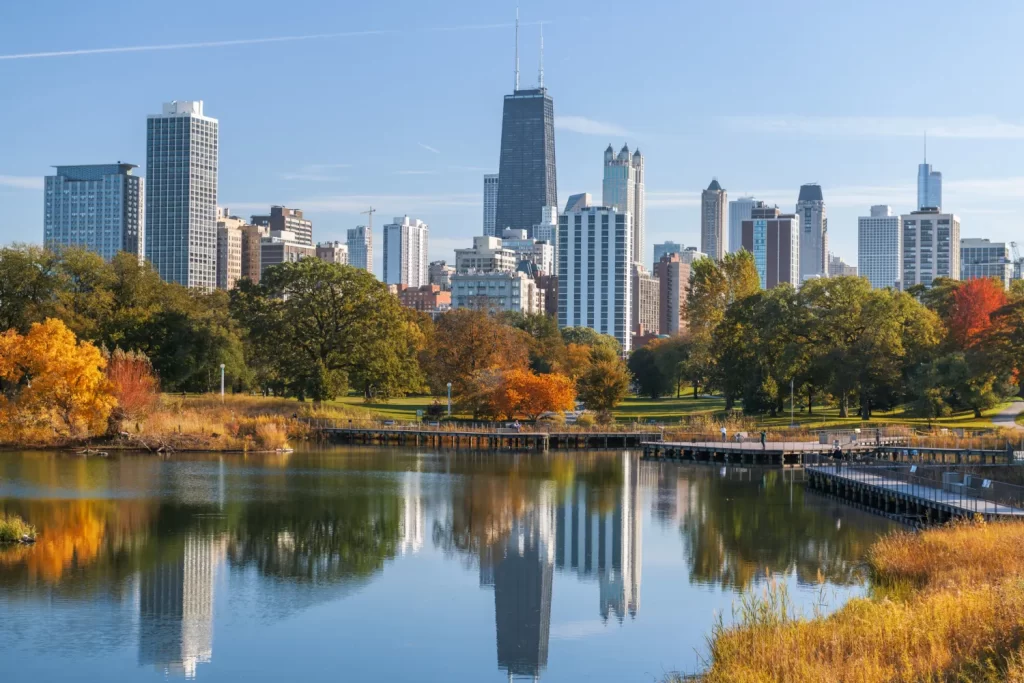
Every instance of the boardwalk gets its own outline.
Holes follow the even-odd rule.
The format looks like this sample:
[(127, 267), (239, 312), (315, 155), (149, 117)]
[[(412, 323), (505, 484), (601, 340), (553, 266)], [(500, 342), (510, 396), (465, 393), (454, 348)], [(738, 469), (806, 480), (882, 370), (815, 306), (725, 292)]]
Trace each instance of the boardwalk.
[[(834, 445), (808, 441), (767, 441), (763, 447), (760, 442), (706, 441), (669, 442), (654, 441), (643, 444), (645, 458), (729, 464), (798, 465), (820, 462), (831, 455), (834, 449)], [(878, 447), (873, 441), (842, 443), (842, 449), (845, 454), (874, 452)]]
[(642, 443), (655, 441), (661, 438), (660, 432), (534, 432), (503, 428), (486, 431), (415, 428), (345, 428), (324, 426), (319, 430), (332, 439), (345, 443), (411, 446), (429, 446), (441, 448), (484, 450), (527, 450), (629, 448), (638, 447)]

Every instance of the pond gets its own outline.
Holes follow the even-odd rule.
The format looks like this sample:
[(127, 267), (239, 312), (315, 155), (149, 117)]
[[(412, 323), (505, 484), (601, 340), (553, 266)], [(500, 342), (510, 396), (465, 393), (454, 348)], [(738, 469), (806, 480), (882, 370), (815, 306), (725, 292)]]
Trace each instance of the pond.
[(671, 671), (699, 672), (709, 631), (720, 613), (728, 621), (740, 594), (778, 580), (802, 609), (833, 609), (864, 591), (862, 563), (868, 546), (893, 524), (804, 490), (799, 471), (696, 467), (641, 461), (635, 451), (555, 454), (440, 453), (414, 449), (337, 448), (278, 455), (179, 454), (169, 458), (131, 454), (87, 458), (59, 453), (0, 452), (0, 511), (19, 514), (40, 530), (37, 544), (0, 549), (0, 649), (5, 659), (4, 681), (145, 681), (189, 679), (208, 681), (440, 680), (462, 682), (510, 680), (651, 682)]

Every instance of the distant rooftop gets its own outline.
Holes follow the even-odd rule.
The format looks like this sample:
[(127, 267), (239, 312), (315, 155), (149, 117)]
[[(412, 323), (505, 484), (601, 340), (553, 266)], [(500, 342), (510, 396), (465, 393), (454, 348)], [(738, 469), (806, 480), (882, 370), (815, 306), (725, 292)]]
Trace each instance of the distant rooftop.
[(806, 184), (801, 186), (799, 194), (798, 201), (823, 201), (823, 195), (820, 185), (816, 184)]

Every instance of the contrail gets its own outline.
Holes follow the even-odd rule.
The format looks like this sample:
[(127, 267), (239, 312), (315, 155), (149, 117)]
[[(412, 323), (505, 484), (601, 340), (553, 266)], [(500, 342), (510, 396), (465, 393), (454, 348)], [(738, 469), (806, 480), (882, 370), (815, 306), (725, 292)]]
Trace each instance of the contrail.
[[(383, 35), (391, 35), (414, 32), (413, 30), (381, 29), (318, 34), (215, 41), (154, 45), (128, 46), (0, 55), (0, 60), (16, 60), (105, 54), (221, 47), (342, 38)], [(502, 28), (510, 28), (515, 25), (509, 22), (500, 24), (484, 24), (443, 27), (429, 27), (414, 30), (419, 32), (445, 32), (486, 30)], [(538, 21), (523, 25), (539, 25), (552, 22)]]

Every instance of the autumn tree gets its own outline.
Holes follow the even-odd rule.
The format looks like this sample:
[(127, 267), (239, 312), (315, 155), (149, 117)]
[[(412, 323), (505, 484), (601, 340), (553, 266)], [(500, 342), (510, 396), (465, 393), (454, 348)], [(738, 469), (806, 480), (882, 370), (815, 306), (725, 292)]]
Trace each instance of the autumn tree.
[(150, 361), (144, 354), (133, 351), (126, 352), (118, 348), (107, 356), (106, 375), (117, 404), (110, 415), (108, 431), (112, 433), (120, 433), (122, 421), (137, 421), (143, 419), (152, 412), (159, 400), (159, 384)]
[(497, 399), (497, 412), (504, 417), (514, 417), (522, 414), (535, 421), (542, 413), (564, 411), (573, 409), (576, 395), (575, 388), (572, 381), (564, 375), (552, 373), (546, 374), (538, 374), (529, 370), (513, 369), (504, 373)]
[(25, 336), (11, 329), (0, 336), (0, 414), (3, 424), (16, 433), (32, 433), (50, 427), (57, 436), (79, 437), (102, 431), (106, 425), (108, 415), (116, 402), (104, 372), (106, 362), (98, 348), (88, 342), (79, 341), (63, 322), (55, 319), (48, 319), (41, 323), (33, 323)]
[(1006, 293), (1001, 283), (995, 279), (985, 278), (976, 278), (963, 283), (952, 292), (947, 321), (948, 331), (951, 342), (959, 349), (966, 349), (974, 345), (991, 326), (993, 314), (1007, 303)]

